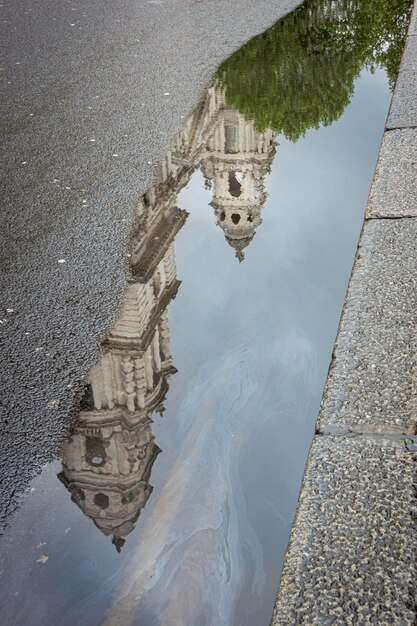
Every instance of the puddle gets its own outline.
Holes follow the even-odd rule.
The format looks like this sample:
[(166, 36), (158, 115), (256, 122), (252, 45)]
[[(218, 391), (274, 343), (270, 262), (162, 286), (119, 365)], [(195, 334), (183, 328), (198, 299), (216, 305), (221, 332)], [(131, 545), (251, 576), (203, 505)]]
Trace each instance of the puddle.
[(132, 273), (118, 321), (103, 343), (103, 355), (88, 375), (79, 420), (59, 459), (36, 478), (2, 541), (0, 622), (6, 624), (248, 625), (269, 623), (299, 490), (360, 229), (397, 67), (411, 2), (320, 2), (309, 2), (237, 52), (219, 68), (215, 80), (159, 165), (157, 181), (137, 203), (130, 253)]

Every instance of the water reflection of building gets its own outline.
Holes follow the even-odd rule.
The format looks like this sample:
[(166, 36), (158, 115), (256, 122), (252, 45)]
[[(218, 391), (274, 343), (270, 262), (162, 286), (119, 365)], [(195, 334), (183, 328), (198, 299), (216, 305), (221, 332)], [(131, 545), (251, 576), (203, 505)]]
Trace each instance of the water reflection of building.
[(275, 139), (273, 131), (257, 132), (252, 121), (247, 121), (238, 111), (224, 108), (221, 112), (215, 131), (209, 139), (201, 164), (207, 185), (213, 188), (213, 198), (212, 205), (215, 210), (217, 222), (224, 231), (227, 242), (235, 249), (238, 260), (242, 261), (244, 257), (244, 248), (251, 242), (257, 226), (261, 223), (261, 210), (266, 198), (264, 187), (265, 176), (269, 171), (275, 151)]
[(173, 241), (187, 218), (187, 213), (176, 206), (177, 194), (188, 182), (194, 170), (200, 166), (208, 184), (213, 190), (213, 206), (219, 223), (240, 261), (243, 257), (243, 250), (252, 239), (256, 228), (261, 222), (261, 209), (265, 199), (264, 178), (270, 167), (275, 149), (272, 131), (260, 133), (236, 111), (227, 108), (223, 91), (211, 87), (202, 102), (177, 135), (159, 167), (156, 183), (140, 199), (137, 205), (130, 249), (131, 275), (125, 294), (120, 316), (104, 342), (102, 358), (89, 372), (79, 418), (70, 440), (64, 445), (62, 453), (63, 469), (59, 476), (80, 508), (105, 535), (109, 535), (119, 551), (153, 490), (149, 482), (153, 464), (160, 450), (154, 441), (151, 428), (153, 412), (162, 411), (170, 377), (175, 371), (170, 354), (167, 306), (176, 295), (180, 283), (177, 279)]
[(160, 450), (155, 443), (151, 428), (153, 411), (162, 412), (169, 378), (175, 371), (170, 354), (167, 306), (176, 294), (179, 284), (176, 273), (173, 239), (188, 215), (174, 206), (169, 192), (166, 197), (162, 192), (166, 185), (162, 182), (158, 194), (156, 189), (139, 203), (137, 231), (131, 244), (132, 274), (126, 290), (120, 316), (104, 343), (102, 357), (89, 373), (79, 419), (70, 440), (64, 446), (62, 454), (63, 467), (60, 477), (81, 509), (105, 535), (110, 535), (118, 551), (134, 527), (141, 510), (145, 505), (152, 491), (149, 481), (153, 464)]
[(224, 90), (212, 87), (199, 107), (187, 121), (182, 130), (174, 140), (172, 147), (162, 163), (160, 176), (172, 173), (176, 184), (176, 194), (187, 183), (191, 174), (195, 169), (200, 168), (205, 178), (207, 188), (211, 188), (213, 193), (212, 205), (215, 211), (217, 224), (222, 228), (229, 245), (235, 249), (236, 256), (241, 262), (244, 257), (244, 250), (252, 240), (256, 229), (262, 222), (261, 211), (266, 198), (265, 187), (265, 176), (270, 170), (275, 153), (276, 140), (273, 131), (269, 129), (259, 133), (252, 121), (248, 121), (237, 110), (228, 108)]

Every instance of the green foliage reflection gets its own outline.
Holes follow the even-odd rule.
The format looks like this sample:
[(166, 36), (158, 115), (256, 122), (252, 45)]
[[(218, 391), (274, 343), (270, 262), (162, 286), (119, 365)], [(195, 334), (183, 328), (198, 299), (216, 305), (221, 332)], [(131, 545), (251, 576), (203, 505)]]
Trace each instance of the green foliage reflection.
[(399, 68), (412, 0), (307, 0), (302, 6), (278, 22), (266, 32), (250, 41), (221, 65), (216, 76), (217, 82), (226, 88), (228, 105), (237, 109), (247, 118), (255, 121), (258, 131), (270, 128), (294, 141), (304, 134), (307, 129), (330, 124), (342, 114), (351, 97), (355, 80), (363, 67), (373, 70), (377, 67), (385, 68), (392, 89)]

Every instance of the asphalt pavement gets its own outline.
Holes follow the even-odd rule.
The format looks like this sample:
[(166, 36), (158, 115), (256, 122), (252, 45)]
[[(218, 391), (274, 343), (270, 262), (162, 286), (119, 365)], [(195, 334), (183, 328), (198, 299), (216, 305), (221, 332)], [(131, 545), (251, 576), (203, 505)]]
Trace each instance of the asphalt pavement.
[(297, 0), (204, 0), (197, 1), (84, 0), (5, 0), (0, 6), (1, 157), (2, 167), (0, 357), (1, 373), (0, 528), (15, 508), (30, 478), (55, 456), (72, 423), (83, 378), (98, 357), (101, 341), (117, 316), (127, 274), (127, 245), (134, 203), (152, 181), (156, 164), (183, 120), (196, 105), (218, 64), (239, 46), (301, 3)]

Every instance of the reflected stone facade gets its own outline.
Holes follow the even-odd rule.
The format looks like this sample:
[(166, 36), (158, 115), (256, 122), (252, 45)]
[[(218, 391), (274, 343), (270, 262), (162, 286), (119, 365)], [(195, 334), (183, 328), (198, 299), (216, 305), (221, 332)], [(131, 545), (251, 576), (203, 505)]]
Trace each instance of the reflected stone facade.
[(152, 466), (160, 450), (155, 443), (151, 429), (152, 415), (155, 411), (162, 412), (170, 376), (175, 372), (169, 350), (168, 304), (175, 296), (179, 286), (176, 273), (173, 239), (187, 217), (186, 212), (174, 207), (175, 194), (162, 192), (170, 190), (163, 179), (157, 189), (153, 187), (138, 205), (138, 226), (131, 242), (132, 273), (125, 294), (120, 316), (104, 342), (101, 360), (90, 370), (78, 422), (70, 440), (65, 444), (62, 452), (63, 468), (60, 478), (70, 491), (74, 501), (105, 535), (112, 536), (112, 543), (120, 550), (153, 489), (149, 483)]
[(175, 371), (170, 354), (168, 316), (168, 305), (176, 295), (180, 284), (176, 277), (174, 239), (186, 220), (187, 213), (176, 206), (177, 196), (197, 168), (201, 168), (207, 186), (213, 189), (213, 205), (217, 221), (240, 262), (244, 257), (243, 249), (250, 243), (261, 220), (261, 209), (265, 200), (264, 179), (270, 168), (275, 151), (275, 140), (272, 131), (260, 132), (237, 111), (227, 108), (224, 90), (211, 87), (198, 108), (186, 122), (159, 166), (156, 183), (140, 199), (136, 207), (130, 247), (131, 273), (119, 318), (103, 343), (103, 353), (98, 363), (91, 369), (87, 380), (79, 418), (70, 440), (64, 445), (62, 453), (63, 469), (59, 476), (70, 492), (73, 500), (104, 534), (110, 537), (119, 551), (136, 522), (152, 491), (149, 481), (153, 464), (160, 450), (155, 443), (151, 428), (153, 412), (162, 412), (170, 377)]
[(244, 258), (244, 248), (249, 245), (255, 233), (256, 228), (261, 222), (261, 210), (266, 198), (264, 187), (264, 179), (270, 168), (275, 152), (275, 137), (273, 131), (257, 132), (252, 122), (245, 119), (237, 110), (223, 108), (214, 132), (209, 140), (201, 162), (201, 168), (206, 180), (206, 185), (213, 189), (213, 200), (211, 204), (215, 210), (217, 223), (223, 229), (227, 242), (236, 250), (236, 256), (240, 263)]
[[(247, 120), (237, 110), (228, 108), (224, 89), (213, 87), (208, 90), (205, 98), (174, 139), (171, 148), (164, 158), (159, 168), (159, 184), (146, 193), (140, 204), (146, 203), (155, 204), (157, 195), (160, 201), (170, 202), (172, 207), (175, 206), (176, 196), (188, 182), (194, 170), (200, 169), (204, 176), (207, 188), (212, 189), (213, 198), (211, 204), (215, 211), (217, 225), (221, 227), (230, 246), (235, 249), (235, 254), (240, 262), (244, 259), (244, 250), (253, 239), (256, 228), (262, 223), (261, 210), (266, 199), (265, 184), (265, 176), (269, 173), (276, 149), (276, 140), (275, 133), (269, 129), (263, 132), (257, 131), (253, 122)], [(170, 219), (176, 219), (173, 213)]]
[[(175, 372), (169, 351), (169, 336), (167, 306), (176, 293), (179, 284), (176, 278), (174, 253), (170, 238), (162, 240), (166, 251), (158, 263), (158, 246), (148, 248), (150, 263), (156, 267), (142, 265), (143, 273), (150, 272), (150, 278), (144, 281), (141, 275), (133, 275), (126, 292), (121, 315), (105, 342), (102, 357), (89, 373), (79, 419), (70, 441), (65, 444), (62, 454), (63, 468), (60, 477), (70, 491), (74, 501), (105, 535), (111, 535), (116, 548), (120, 551), (125, 536), (131, 532), (152, 491), (149, 482), (152, 466), (159, 451), (151, 431), (153, 411), (163, 412), (163, 403), (168, 387), (168, 378)], [(178, 210), (176, 228), (185, 220), (186, 214)], [(154, 228), (159, 229), (159, 219)]]

